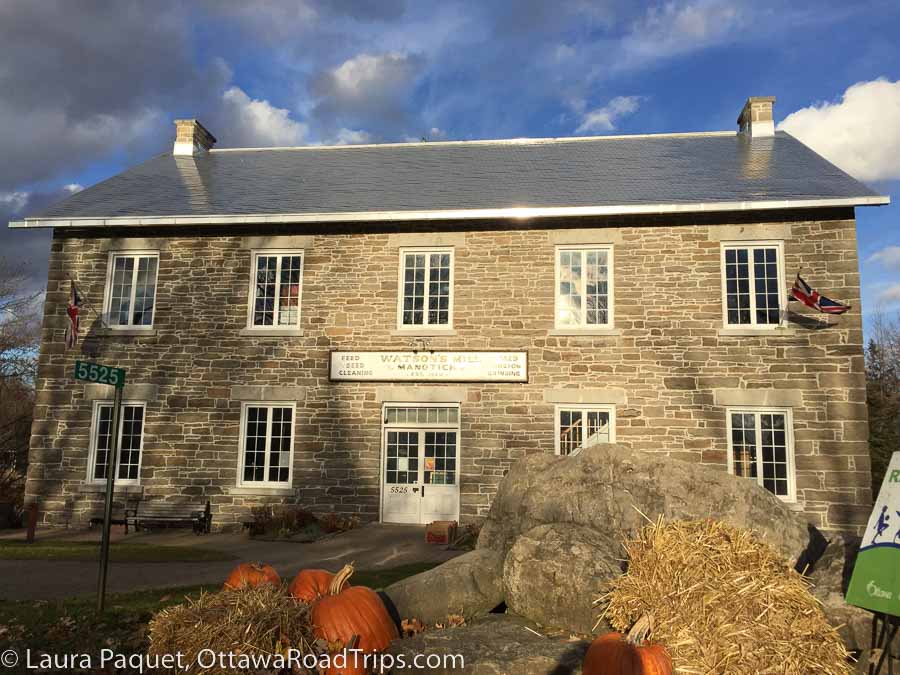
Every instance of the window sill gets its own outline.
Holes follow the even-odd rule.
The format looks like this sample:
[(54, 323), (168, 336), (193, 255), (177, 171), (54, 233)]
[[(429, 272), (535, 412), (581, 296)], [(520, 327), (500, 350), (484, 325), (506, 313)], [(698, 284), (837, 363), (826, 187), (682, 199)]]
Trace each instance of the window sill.
[(295, 489), (292, 487), (267, 487), (261, 486), (257, 487), (247, 486), (235, 486), (226, 489), (226, 494), (237, 496), (295, 496)]
[(239, 335), (246, 337), (296, 337), (303, 336), (303, 329), (295, 328), (245, 328), (240, 330)]
[[(101, 494), (106, 492), (106, 482), (83, 482), (78, 488), (79, 493), (88, 493)], [(117, 481), (114, 487), (114, 493), (119, 494), (132, 494), (139, 495), (143, 493), (143, 486), (136, 484), (123, 484)]]
[(793, 334), (794, 331), (787, 327), (782, 326), (772, 328), (750, 327), (737, 327), (719, 328), (717, 332), (718, 336), (723, 337), (760, 336), (783, 336)]
[(615, 328), (563, 328), (561, 329), (552, 329), (548, 331), (548, 335), (553, 336), (618, 336), (622, 334), (622, 330)]
[(450, 328), (446, 329), (422, 327), (424, 328), (410, 328), (398, 329), (391, 331), (391, 336), (412, 337), (428, 337), (457, 336), (457, 330)]
[(110, 336), (156, 336), (157, 332), (155, 328), (143, 328), (125, 327), (121, 328), (105, 327), (98, 331), (100, 335), (109, 337)]

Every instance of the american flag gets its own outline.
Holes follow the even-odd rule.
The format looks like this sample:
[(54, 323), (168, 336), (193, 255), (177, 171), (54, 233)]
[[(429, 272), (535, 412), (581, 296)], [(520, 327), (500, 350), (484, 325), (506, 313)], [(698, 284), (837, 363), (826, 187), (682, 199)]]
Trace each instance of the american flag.
[(792, 296), (806, 305), (821, 312), (831, 314), (841, 314), (849, 310), (850, 306), (832, 300), (824, 296), (820, 295), (817, 290), (812, 289), (798, 274), (791, 290)]
[(66, 329), (66, 333), (65, 337), (67, 350), (75, 347), (77, 341), (79, 329), (79, 314), (82, 303), (82, 299), (78, 292), (74, 282), (70, 281), (70, 296), (68, 305), (66, 310), (69, 320), (69, 324)]

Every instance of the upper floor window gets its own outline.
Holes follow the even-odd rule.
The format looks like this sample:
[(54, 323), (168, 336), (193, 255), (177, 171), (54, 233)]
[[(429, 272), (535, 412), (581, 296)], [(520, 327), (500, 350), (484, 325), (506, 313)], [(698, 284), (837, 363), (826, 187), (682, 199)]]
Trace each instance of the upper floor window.
[(113, 252), (110, 256), (110, 260), (106, 294), (105, 313), (109, 327), (120, 327), (150, 328), (153, 324), (158, 264), (158, 252), (135, 252), (121, 253)]
[(729, 326), (778, 326), (782, 321), (783, 296), (785, 292), (782, 246), (780, 242), (728, 244), (723, 246), (723, 283), (725, 324)]
[(795, 501), (794, 463), (791, 414), (789, 409), (772, 409), (736, 408), (727, 410), (729, 447), (728, 464), (730, 473), (755, 480), (758, 484), (786, 501)]
[(400, 282), (399, 327), (425, 326), (447, 328), (452, 327), (453, 289), (453, 249), (401, 249)]
[(559, 405), (556, 410), (556, 434), (557, 442), (556, 446), (557, 454), (564, 455), (576, 454), (582, 449), (600, 443), (607, 443), (614, 442), (614, 426), (615, 408), (611, 405), (573, 405)]
[[(122, 419), (119, 431), (119, 454), (116, 473), (116, 481), (125, 484), (135, 484), (139, 482), (140, 466), (141, 461), (145, 407), (144, 403), (129, 402), (122, 405)], [(113, 436), (113, 404), (109, 402), (97, 401), (94, 406), (92, 425), (88, 480), (93, 481), (107, 481), (109, 462)]]
[(613, 271), (611, 246), (598, 246), (580, 247), (558, 247), (556, 253), (556, 328), (599, 328), (613, 326), (612, 279)]
[(295, 406), (291, 404), (275, 404), (252, 403), (243, 405), (242, 414), (241, 457), (238, 485), (268, 485), (286, 487), (290, 485), (292, 473), (294, 425), (294, 414)]
[(299, 327), (302, 284), (303, 256), (302, 251), (262, 251), (254, 253), (251, 283), (249, 318), (249, 327), (264, 327), (295, 328)]

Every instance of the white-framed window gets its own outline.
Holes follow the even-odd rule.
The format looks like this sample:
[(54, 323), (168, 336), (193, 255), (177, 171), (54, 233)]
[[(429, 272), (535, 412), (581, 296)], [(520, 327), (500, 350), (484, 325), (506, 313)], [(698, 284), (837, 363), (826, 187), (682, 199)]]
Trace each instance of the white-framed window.
[(762, 242), (746, 242), (722, 243), (722, 281), (724, 326), (776, 327), (782, 324), (786, 291), (784, 277), (783, 254), (783, 242), (777, 241)]
[(252, 262), (249, 297), (248, 318), (248, 328), (299, 328), (302, 294), (303, 250), (260, 250), (252, 252)]
[(556, 422), (556, 454), (565, 455), (577, 454), (581, 449), (601, 443), (610, 443), (615, 442), (615, 405), (560, 404), (556, 406), (555, 414)]
[(240, 454), (237, 486), (258, 486), (289, 487), (292, 482), (293, 450), (295, 409), (295, 403), (248, 403), (242, 405)]
[(556, 260), (555, 325), (557, 329), (577, 329), (608, 328), (613, 326), (613, 247), (609, 245), (574, 246), (560, 246), (556, 248)]
[(783, 500), (791, 502), (796, 501), (796, 495), (792, 416), (790, 408), (767, 408), (735, 407), (726, 409), (728, 441), (728, 470), (735, 475), (750, 478)]
[(399, 296), (398, 309), (398, 325), (400, 329), (417, 327), (452, 328), (453, 320), (453, 265), (454, 253), (452, 248), (400, 248)]
[(111, 251), (109, 258), (104, 310), (107, 326), (114, 328), (128, 328), (149, 329), (153, 327), (159, 256), (157, 251)]
[[(119, 456), (117, 464), (116, 479), (117, 484), (138, 484), (140, 479), (140, 469), (142, 453), (144, 423), (146, 406), (144, 402), (130, 401), (122, 403), (122, 418), (119, 431)], [(93, 408), (90, 448), (88, 466), (88, 482), (106, 482), (113, 436), (113, 401), (95, 401)]]

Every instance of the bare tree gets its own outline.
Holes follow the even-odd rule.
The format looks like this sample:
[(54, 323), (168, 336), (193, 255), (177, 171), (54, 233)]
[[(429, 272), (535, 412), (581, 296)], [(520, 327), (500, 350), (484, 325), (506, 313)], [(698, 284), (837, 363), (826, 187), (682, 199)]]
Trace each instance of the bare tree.
[(41, 293), (26, 293), (26, 277), (5, 261), (0, 261), (0, 502), (13, 503), (20, 510), (22, 500), (34, 401), (34, 389), (40, 333)]
[(890, 317), (878, 312), (873, 320), (871, 334), (866, 353), (867, 397), (870, 431), (869, 436), (872, 467), (873, 489), (878, 491), (892, 453), (900, 450), (900, 321), (897, 316)]

